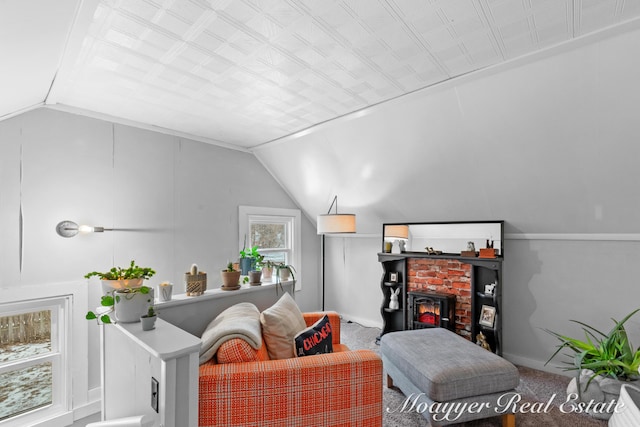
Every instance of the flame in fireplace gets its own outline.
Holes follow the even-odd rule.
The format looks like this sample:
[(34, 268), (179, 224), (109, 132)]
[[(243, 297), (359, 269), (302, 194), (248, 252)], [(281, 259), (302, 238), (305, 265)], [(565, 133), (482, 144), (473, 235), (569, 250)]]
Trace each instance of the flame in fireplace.
[(436, 303), (430, 301), (430, 302), (421, 303), (418, 307), (417, 320), (418, 322), (435, 326), (440, 326), (440, 304)]

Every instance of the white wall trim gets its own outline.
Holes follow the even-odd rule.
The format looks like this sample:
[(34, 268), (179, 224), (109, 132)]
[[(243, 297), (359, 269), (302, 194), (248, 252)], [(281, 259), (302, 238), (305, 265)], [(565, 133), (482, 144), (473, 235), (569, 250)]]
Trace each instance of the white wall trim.
[(45, 107), (55, 110), (83, 116), (113, 123), (137, 128), (190, 140), (201, 142), (233, 150), (247, 153), (251, 153), (250, 150), (236, 145), (216, 140), (201, 136), (191, 134), (130, 120), (106, 114), (62, 104), (45, 105)]
[(530, 240), (583, 241), (640, 241), (640, 233), (505, 233), (505, 240)]

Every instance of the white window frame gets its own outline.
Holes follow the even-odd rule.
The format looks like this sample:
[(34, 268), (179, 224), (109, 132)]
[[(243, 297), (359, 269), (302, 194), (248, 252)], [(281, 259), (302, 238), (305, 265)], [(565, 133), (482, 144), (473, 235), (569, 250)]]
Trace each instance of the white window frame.
[(243, 249), (245, 242), (245, 236), (249, 236), (250, 224), (251, 220), (258, 220), (262, 221), (271, 218), (278, 223), (286, 223), (290, 233), (291, 245), (291, 259), (289, 263), (295, 268), (296, 285), (294, 290), (299, 291), (302, 289), (302, 277), (301, 254), (302, 250), (301, 239), (301, 212), (297, 209), (274, 208), (245, 206), (239, 206), (239, 250)]
[(38, 364), (50, 362), (52, 366), (52, 400), (51, 404), (12, 417), (0, 422), (0, 426), (7, 427), (30, 425), (37, 425), (48, 422), (57, 415), (68, 413), (70, 409), (72, 400), (72, 378), (70, 366), (70, 356), (71, 348), (70, 344), (71, 328), (70, 316), (72, 300), (71, 295), (44, 298), (0, 304), (0, 316), (8, 316), (44, 310), (51, 310), (51, 351), (25, 359), (8, 362), (0, 365), (0, 373), (4, 373), (22, 369)]

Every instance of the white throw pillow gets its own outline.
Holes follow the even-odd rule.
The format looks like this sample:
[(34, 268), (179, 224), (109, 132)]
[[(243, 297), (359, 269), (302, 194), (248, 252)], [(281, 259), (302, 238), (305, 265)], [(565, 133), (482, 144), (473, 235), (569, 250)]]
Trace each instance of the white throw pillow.
[(306, 324), (302, 314), (296, 303), (288, 293), (285, 293), (275, 304), (261, 313), (260, 318), (262, 326), (263, 339), (265, 340), (270, 359), (284, 359), (294, 357), (294, 338), (298, 333), (306, 328)]

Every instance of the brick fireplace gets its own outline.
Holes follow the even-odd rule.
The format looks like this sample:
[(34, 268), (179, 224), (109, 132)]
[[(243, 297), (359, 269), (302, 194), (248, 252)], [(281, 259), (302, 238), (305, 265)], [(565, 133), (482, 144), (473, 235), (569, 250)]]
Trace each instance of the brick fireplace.
[(455, 329), (458, 334), (470, 339), (471, 335), (472, 308), (471, 303), (471, 283), (472, 265), (453, 259), (408, 258), (407, 262), (408, 274), (407, 291), (432, 292), (455, 295)]

